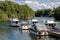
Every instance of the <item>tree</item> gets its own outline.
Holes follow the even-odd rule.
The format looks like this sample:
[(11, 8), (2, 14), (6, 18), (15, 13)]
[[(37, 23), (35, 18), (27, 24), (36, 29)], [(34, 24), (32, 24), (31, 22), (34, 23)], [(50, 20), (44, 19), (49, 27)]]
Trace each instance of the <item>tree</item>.
[(55, 20), (60, 20), (60, 7), (56, 7), (58, 8), (54, 8), (53, 12), (54, 10), (54, 16)]
[(37, 10), (35, 14), (35, 16), (39, 17), (42, 16), (51, 16), (52, 12), (52, 10), (50, 9), (44, 9), (40, 10)]
[[(1, 14), (5, 14), (8, 18), (9, 19), (13, 17), (17, 17), (17, 18), (26, 20), (30, 18), (27, 17), (29, 17), (33, 18), (35, 16), (35, 12), (28, 6), (26, 4), (24, 5), (20, 5), (14, 2), (8, 1), (0, 1), (0, 8), (1, 12), (4, 12)], [(2, 17), (2, 16), (1, 15), (1, 17)]]

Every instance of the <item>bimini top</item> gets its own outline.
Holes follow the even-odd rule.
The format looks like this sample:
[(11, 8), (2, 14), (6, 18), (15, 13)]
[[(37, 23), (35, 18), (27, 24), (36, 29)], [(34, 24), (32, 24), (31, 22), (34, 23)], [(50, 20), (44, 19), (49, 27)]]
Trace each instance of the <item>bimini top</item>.
[(44, 21), (46, 22), (44, 23), (51, 24), (56, 22), (47, 20), (48, 21)]
[(32, 22), (38, 22), (38, 20), (36, 19), (32, 19)]
[(10, 21), (20, 21), (16, 18), (12, 18), (14, 19), (10, 19)]

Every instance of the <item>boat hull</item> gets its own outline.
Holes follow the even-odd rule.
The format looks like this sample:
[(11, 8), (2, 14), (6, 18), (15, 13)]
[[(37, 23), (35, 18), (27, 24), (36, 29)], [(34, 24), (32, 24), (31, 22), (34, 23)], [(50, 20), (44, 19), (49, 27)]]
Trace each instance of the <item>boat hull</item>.
[(33, 34), (37, 36), (48, 36), (48, 33), (47, 32), (37, 31), (39, 30), (30, 29), (29, 33), (30, 31), (30, 34)]
[(11, 27), (19, 27), (19, 25), (8, 25)]
[(60, 34), (51, 32), (49, 32), (49, 36), (51, 36), (55, 37), (60, 38)]

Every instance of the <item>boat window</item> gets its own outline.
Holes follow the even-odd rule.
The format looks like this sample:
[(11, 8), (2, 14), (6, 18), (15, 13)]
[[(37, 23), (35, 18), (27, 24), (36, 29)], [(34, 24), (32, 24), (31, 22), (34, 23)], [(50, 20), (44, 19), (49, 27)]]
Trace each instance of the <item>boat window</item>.
[(55, 27), (53, 24), (52, 26), (53, 30)]
[(39, 23), (37, 22), (31, 22), (34, 23)]
[(49, 26), (56, 26), (56, 24), (49, 24)]
[(17, 25), (18, 21), (14, 21), (11, 23), (16, 23)]
[(47, 25), (49, 24), (44, 24)]
[(49, 24), (49, 26), (52, 26), (52, 24)]
[(16, 24), (18, 24), (18, 21), (16, 21)]
[(49, 24), (49, 26), (52, 26), (50, 27), (55, 28), (55, 25), (57, 24)]

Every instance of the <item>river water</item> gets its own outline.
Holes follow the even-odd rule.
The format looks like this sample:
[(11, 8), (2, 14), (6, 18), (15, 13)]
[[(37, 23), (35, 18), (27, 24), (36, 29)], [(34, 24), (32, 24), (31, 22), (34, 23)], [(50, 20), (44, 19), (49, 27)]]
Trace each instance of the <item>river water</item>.
[[(28, 30), (22, 30), (22, 31), (17, 27), (18, 28), (14, 27), (9, 27), (7, 23), (6, 22), (2, 22), (2, 24), (0, 21), (0, 40), (60, 40), (60, 39), (54, 37), (44, 36), (43, 37), (39, 38), (33, 35), (30, 35), (30, 34)], [(58, 28), (60, 24), (60, 23), (58, 23)], [(49, 19), (50, 20), (48, 17), (47, 21)], [(41, 20), (40, 18), (39, 20)], [(44, 19), (44, 18), (43, 17), (43, 19)], [(45, 19), (46, 19), (46, 18), (45, 17)]]

